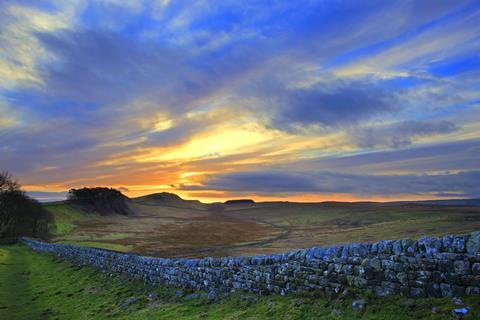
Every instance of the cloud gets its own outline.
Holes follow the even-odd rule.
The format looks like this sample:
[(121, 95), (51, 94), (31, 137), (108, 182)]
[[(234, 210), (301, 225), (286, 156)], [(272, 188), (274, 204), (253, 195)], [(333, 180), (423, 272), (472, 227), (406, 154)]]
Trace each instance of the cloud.
[(274, 114), (272, 122), (274, 127), (290, 129), (296, 126), (314, 125), (333, 126), (353, 124), (363, 120), (374, 118), (376, 115), (387, 113), (395, 110), (395, 97), (379, 87), (371, 84), (358, 82), (348, 83), (338, 81), (332, 83), (316, 85), (308, 88), (292, 89), (283, 90), (277, 88), (274, 92), (270, 91), (272, 95), (268, 97), (274, 104), (273, 109), (278, 108)]
[[(458, 114), (480, 99), (477, 65), (457, 67), (457, 62), (478, 52), (478, 4), (461, 1), (428, 2), (379, 2), (365, 5), (354, 2), (215, 1), (56, 1), (9, 0), (0, 4), (0, 101), (6, 101), (0, 108), (0, 167), (11, 170), (29, 185), (47, 183), (56, 191), (87, 183), (120, 186), (142, 185), (154, 187), (198, 183), (202, 178), (181, 178), (182, 171), (205, 173), (220, 177), (223, 172), (293, 172), (291, 189), (306, 190), (318, 187), (315, 181), (300, 182), (294, 179), (305, 171), (364, 175), (437, 174), (441, 171), (478, 171), (478, 130), (471, 117), (460, 118)], [(449, 73), (432, 70), (445, 67), (447, 61)], [(280, 184), (285, 183), (272, 176), (265, 176)]]
[(183, 86), (186, 79), (174, 77), (182, 73), (184, 62), (181, 54), (160, 46), (149, 43), (145, 43), (130, 37), (104, 30), (85, 30), (83, 31), (68, 31), (53, 33), (37, 33), (37, 38), (48, 51), (57, 58), (53, 63), (42, 65), (42, 78), (46, 84), (46, 89), (48, 94), (70, 100), (107, 104), (119, 103), (155, 89), (166, 94), (164, 99), (168, 98), (167, 88), (171, 90), (176, 86)]
[(8, 104), (9, 103), (0, 97), (0, 133), (4, 130), (9, 129), (14, 126), (18, 124), (20, 120), (20, 115), (16, 112), (14, 108)]
[(59, 2), (55, 4), (37, 1), (4, 1), (0, 3), (0, 41), (2, 45), (0, 48), (0, 84), (3, 89), (12, 89), (20, 87), (27, 89), (37, 88), (44, 84), (39, 74), (39, 69), (44, 63), (48, 63), (51, 58), (49, 53), (38, 40), (35, 35), (38, 32), (47, 33), (71, 28), (74, 22), (73, 16), (77, 5), (77, 1)]
[(480, 157), (480, 139), (470, 139), (472, 140), (453, 141), (437, 142), (439, 143), (413, 146), (404, 149), (384, 150), (380, 151), (362, 152), (351, 155), (340, 154), (328, 155), (323, 157), (290, 163), (281, 168), (284, 170), (299, 168), (306, 170), (316, 171), (320, 169), (326, 171), (334, 171), (348, 173), (359, 173), (373, 175), (381, 174), (386, 175), (404, 174), (431, 173), (451, 171), (475, 171), (479, 169)]
[[(472, 171), (432, 175), (365, 175), (330, 172), (287, 172), (274, 171), (270, 172), (239, 172), (216, 175), (205, 181), (203, 190), (223, 190), (237, 192), (245, 192), (268, 195), (279, 193), (344, 193), (348, 194), (376, 196), (413, 194), (434, 196), (455, 195), (462, 197), (480, 197), (480, 187), (477, 182), (480, 177), (480, 171)], [(200, 186), (182, 186), (181, 190), (200, 190)]]
[(412, 139), (420, 137), (451, 133), (459, 129), (454, 123), (447, 121), (434, 122), (422, 121), (411, 121), (404, 121), (386, 125), (367, 127), (361, 127), (354, 130), (351, 136), (356, 145), (357, 145), (361, 148), (372, 148), (376, 147), (401, 148), (412, 144)]
[[(439, 15), (433, 19), (404, 34), (400, 34), (383, 43), (369, 54), (356, 56), (348, 63), (336, 70), (337, 75), (357, 77), (368, 75), (382, 75), (406, 73), (415, 73), (423, 71), (424, 67), (431, 63), (441, 61), (449, 57), (454, 57), (466, 52), (475, 52), (477, 48), (477, 36), (479, 29), (480, 12), (477, 4), (465, 2), (457, 4), (458, 8), (450, 8), (451, 11), (443, 15)], [(423, 5), (431, 9), (431, 5), (427, 3)], [(415, 7), (411, 8), (419, 10)]]
[(195, 139), (199, 135), (213, 132), (224, 126), (223, 130), (228, 130), (224, 125), (230, 121), (234, 121), (238, 124), (242, 124), (242, 119), (249, 115), (246, 111), (240, 111), (227, 107), (218, 107), (204, 112), (190, 113), (166, 121), (168, 126), (166, 129), (155, 130), (147, 135), (147, 140), (141, 143), (144, 146), (158, 146), (165, 147), (179, 145)]

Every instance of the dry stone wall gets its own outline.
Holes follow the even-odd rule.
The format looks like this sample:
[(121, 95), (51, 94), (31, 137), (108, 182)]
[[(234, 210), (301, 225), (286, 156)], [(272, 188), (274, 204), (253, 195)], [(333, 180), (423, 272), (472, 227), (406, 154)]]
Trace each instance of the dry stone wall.
[(274, 293), (280, 294), (299, 293), (314, 290), (329, 299), (348, 287), (369, 290), (380, 296), (396, 293), (413, 298), (430, 296), (437, 297), (480, 294), (480, 231), (464, 235), (449, 235), (442, 237), (424, 237), (416, 241), (408, 239), (394, 240), (385, 240), (374, 243), (355, 243), (330, 247), (316, 247), (280, 254), (265, 256), (210, 258), (196, 259), (173, 259), (148, 257), (93, 248), (62, 244), (53, 244), (27, 238), (19, 240), (36, 251), (53, 253), (61, 259), (72, 261), (78, 264), (92, 266), (102, 271), (114, 274), (121, 273), (133, 278), (141, 279), (151, 284), (166, 284), (178, 287), (213, 292), (230, 292), (242, 290), (263, 294)]

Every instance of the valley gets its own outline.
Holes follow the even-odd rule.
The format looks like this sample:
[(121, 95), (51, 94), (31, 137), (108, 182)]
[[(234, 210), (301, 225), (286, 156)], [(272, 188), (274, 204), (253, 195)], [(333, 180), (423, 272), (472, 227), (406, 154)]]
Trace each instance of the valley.
[(372, 242), (376, 240), (392, 238), (417, 238), (423, 235), (442, 235), (448, 233), (465, 233), (480, 229), (480, 207), (467, 205), (400, 203), (344, 203), (340, 202), (306, 203), (277, 202), (220, 204), (204, 204), (198, 201), (184, 200), (175, 195), (164, 193), (129, 199), (128, 205), (133, 214), (128, 216), (115, 214), (102, 216), (95, 212), (87, 213), (69, 203), (63, 202), (45, 204), (45, 208), (54, 214), (55, 222), (52, 226), (53, 242), (68, 243), (161, 257), (189, 257), (255, 255), (278, 253), (306, 247), (332, 245), (350, 242)]

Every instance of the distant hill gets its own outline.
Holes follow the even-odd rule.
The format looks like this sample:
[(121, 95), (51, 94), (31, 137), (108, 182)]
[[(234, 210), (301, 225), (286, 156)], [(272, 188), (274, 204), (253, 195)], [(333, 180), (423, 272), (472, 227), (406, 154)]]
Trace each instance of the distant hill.
[[(245, 205), (254, 204), (258, 206), (269, 205), (277, 205), (281, 204), (289, 206), (289, 205), (302, 204), (297, 202), (283, 201), (256, 202), (252, 199), (232, 199), (228, 200), (223, 203), (217, 203), (205, 204), (197, 200), (186, 200), (173, 193), (165, 192), (161, 192), (130, 199), (135, 202), (147, 205), (153, 205), (177, 207), (186, 208), (199, 209), (203, 210), (214, 205), (218, 206), (222, 205)], [(347, 202), (333, 201), (311, 202), (309, 204), (318, 204), (335, 207), (342, 206), (362, 205), (371, 206), (396, 205), (414, 204), (423, 205), (457, 206), (480, 206), (480, 199), (447, 199), (443, 200), (429, 200), (415, 201), (417, 200), (407, 201), (375, 202), (367, 201)]]
[(434, 200), (412, 201), (405, 201), (387, 202), (390, 204), (410, 204), (431, 205), (453, 206), (480, 206), (480, 199), (447, 199), (445, 200)]
[(109, 188), (96, 187), (92, 188), (72, 189), (69, 193), (69, 199), (65, 202), (80, 208), (86, 212), (104, 215), (118, 214), (131, 216), (137, 214), (138, 208), (135, 204), (150, 206), (180, 208), (198, 210), (206, 210), (218, 213), (225, 211), (245, 209), (264, 208), (279, 206), (283, 208), (296, 208), (299, 206), (317, 206), (329, 208), (348, 208), (360, 206), (380, 208), (386, 206), (422, 205), (425, 206), (480, 206), (480, 199), (456, 199), (412, 201), (372, 202), (343, 202), (329, 201), (305, 203), (287, 202), (276, 201), (270, 202), (256, 202), (252, 199), (231, 199), (221, 203), (206, 204), (196, 200), (187, 200), (182, 198), (176, 194), (167, 192), (156, 193), (130, 199), (117, 190)]
[(183, 199), (179, 196), (173, 193), (161, 192), (135, 198), (131, 198), (133, 202), (138, 203), (145, 205), (160, 206), (164, 206), (184, 208), (203, 210), (206, 208), (206, 205), (198, 200), (187, 200)]
[(179, 196), (173, 193), (163, 192), (160, 193), (156, 193), (143, 196), (135, 198), (132, 198), (136, 201), (144, 201), (149, 200), (147, 201), (166, 202), (171, 202), (186, 201)]

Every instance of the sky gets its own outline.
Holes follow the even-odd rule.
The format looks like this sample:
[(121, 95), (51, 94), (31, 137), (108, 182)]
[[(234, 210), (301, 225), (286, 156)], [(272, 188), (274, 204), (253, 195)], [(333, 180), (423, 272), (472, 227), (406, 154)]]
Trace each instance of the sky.
[(131, 197), (164, 191), (207, 202), (246, 197), (261, 200), (321, 201), (394, 200), (480, 197), (480, 1), (447, 1), (279, 1), (85, 0), (2, 0), (0, 4), (0, 169), (13, 173), (31, 195), (41, 200), (62, 198), (68, 189), (86, 186), (105, 186), (117, 188)]

